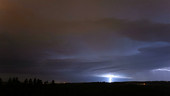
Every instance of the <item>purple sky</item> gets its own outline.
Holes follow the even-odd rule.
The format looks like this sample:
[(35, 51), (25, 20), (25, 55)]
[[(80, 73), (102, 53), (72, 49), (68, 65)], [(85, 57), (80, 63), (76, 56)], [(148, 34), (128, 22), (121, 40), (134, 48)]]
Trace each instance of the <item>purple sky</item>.
[(103, 74), (109, 74), (127, 77), (131, 79), (114, 78), (115, 81), (156, 80), (170, 80), (170, 58), (170, 0), (0, 0), (0, 76), (3, 78), (17, 76), (21, 78), (31, 77), (35, 77), (47, 80), (65, 81), (69, 82), (96, 81), (107, 81), (107, 78), (102, 77)]

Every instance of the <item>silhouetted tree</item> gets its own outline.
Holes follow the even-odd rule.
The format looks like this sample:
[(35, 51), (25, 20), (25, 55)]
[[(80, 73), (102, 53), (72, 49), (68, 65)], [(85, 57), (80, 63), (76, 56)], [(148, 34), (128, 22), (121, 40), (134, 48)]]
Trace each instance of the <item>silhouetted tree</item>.
[(13, 76), (12, 83), (15, 83), (16, 82), (16, 78), (14, 77)]
[(8, 80), (8, 84), (12, 84), (12, 78), (9, 78)]
[(55, 81), (53, 79), (51, 83), (53, 86), (55, 83)]
[(38, 79), (37, 82), (38, 85), (42, 85), (43, 84), (42, 80)]
[(21, 82), (19, 81), (18, 77), (15, 77), (15, 81), (16, 79), (15, 83), (18, 84)]
[(24, 84), (28, 84), (28, 80), (27, 77), (24, 81)]
[(33, 81), (34, 85), (37, 85), (37, 79), (35, 77)]
[(8, 80), (8, 84), (11, 85), (19, 84), (20, 83), (17, 77), (12, 77), (14, 78), (9, 78)]
[(33, 83), (32, 79), (30, 77), (29, 82), (29, 84), (32, 85)]
[(0, 86), (2, 83), (2, 79), (0, 77)]
[(47, 85), (48, 83), (48, 81), (45, 81), (44, 84)]

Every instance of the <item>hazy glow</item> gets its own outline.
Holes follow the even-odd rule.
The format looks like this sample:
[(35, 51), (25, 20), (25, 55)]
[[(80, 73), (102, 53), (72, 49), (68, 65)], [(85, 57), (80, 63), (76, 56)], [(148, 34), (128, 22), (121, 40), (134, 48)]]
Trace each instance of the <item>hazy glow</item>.
[(120, 78), (122, 76), (110, 75), (103, 75), (103, 77), (109, 77), (116, 78)]
[(110, 78), (109, 79), (109, 83), (113, 82), (112, 81), (112, 78), (116, 78), (120, 76), (110, 75), (105, 75), (104, 77)]
[(168, 67), (166, 68), (162, 68), (151, 70), (154, 71), (169, 71), (170, 73), (170, 68)]
[(113, 80), (114, 78), (118, 78), (121, 79), (119, 78), (126, 79), (130, 79), (132, 77), (128, 77), (117, 75), (108, 74), (104, 75), (99, 75), (99, 77), (104, 77), (108, 78), (108, 82), (110, 83), (114, 81)]

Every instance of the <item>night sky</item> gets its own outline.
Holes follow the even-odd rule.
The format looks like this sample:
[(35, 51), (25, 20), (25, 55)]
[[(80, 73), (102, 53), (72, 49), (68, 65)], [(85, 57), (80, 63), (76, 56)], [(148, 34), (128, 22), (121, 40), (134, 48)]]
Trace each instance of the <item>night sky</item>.
[(50, 80), (54, 79), (58, 82), (86, 82), (109, 81), (104, 75), (114, 75), (113, 81), (121, 81), (166, 80), (170, 80), (170, 5), (170, 0), (0, 0), (0, 77), (5, 78), (17, 76), (21, 79), (30, 77), (34, 78), (35, 77), (45, 80)]

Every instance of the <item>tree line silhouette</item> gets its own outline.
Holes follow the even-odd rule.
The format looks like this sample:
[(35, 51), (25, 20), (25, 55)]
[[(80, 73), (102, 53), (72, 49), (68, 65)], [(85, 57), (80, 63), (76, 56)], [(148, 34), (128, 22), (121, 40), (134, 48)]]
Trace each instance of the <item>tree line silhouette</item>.
[(30, 79), (27, 78), (23, 81), (22, 82), (17, 78), (19, 77), (12, 77), (14, 78), (9, 78), (8, 81), (4, 82), (6, 81), (3, 81), (0, 77), (0, 85), (4, 84), (11, 85), (17, 85), (21, 84), (30, 85), (42, 85), (55, 84), (55, 82), (53, 79), (51, 82), (45, 81), (44, 82), (40, 79), (34, 78), (35, 79), (29, 78)]
[(42, 80), (35, 78), (27, 78), (21, 82), (17, 77), (13, 77), (15, 78), (10, 78), (6, 81), (3, 81), (0, 77), (0, 96), (71, 96), (69, 95), (78, 96), (123, 96), (170, 96), (170, 82), (165, 81), (147, 82), (117, 82), (113, 83), (99, 82), (77, 83), (55, 83), (54, 79), (50, 82), (46, 81), (43, 82)]

